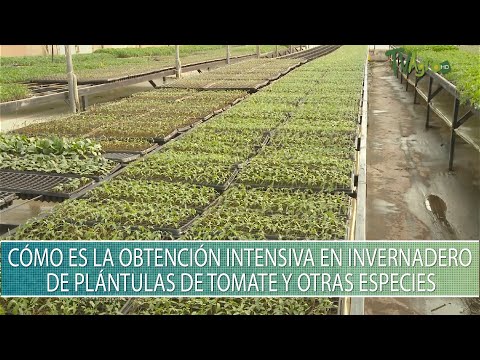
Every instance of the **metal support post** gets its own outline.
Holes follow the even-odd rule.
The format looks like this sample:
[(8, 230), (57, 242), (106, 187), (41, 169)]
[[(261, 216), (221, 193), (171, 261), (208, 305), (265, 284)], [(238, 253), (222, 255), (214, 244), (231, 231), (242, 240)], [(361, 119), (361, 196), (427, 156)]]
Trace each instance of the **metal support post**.
[(458, 114), (460, 105), (460, 100), (457, 98), (455, 98), (454, 103), (454, 107), (452, 123), (451, 134), (450, 144), (449, 165), (449, 171), (453, 171), (453, 163), (454, 153), (455, 143), (456, 137), (455, 130), (457, 127)]
[(69, 99), (70, 109), (72, 113), (76, 113), (78, 107), (79, 109), (78, 102), (78, 91), (76, 77), (73, 71), (73, 65), (71, 53), (70, 49), (70, 45), (65, 45), (65, 51), (67, 66), (67, 73), (69, 93)]
[(433, 78), (431, 77), (429, 77), (429, 83), (427, 101), (427, 105), (426, 124), (426, 128), (430, 127), (429, 126), (430, 114), (430, 105), (432, 92)]
[(415, 80), (414, 91), (414, 98), (413, 103), (416, 104), (418, 103), (416, 101), (417, 97), (418, 90), (417, 87), (418, 83), (421, 78), (420, 78), (416, 76)]
[(179, 45), (175, 45), (175, 64), (176, 74), (176, 78), (180, 78), (181, 76), (181, 62), (180, 58)]

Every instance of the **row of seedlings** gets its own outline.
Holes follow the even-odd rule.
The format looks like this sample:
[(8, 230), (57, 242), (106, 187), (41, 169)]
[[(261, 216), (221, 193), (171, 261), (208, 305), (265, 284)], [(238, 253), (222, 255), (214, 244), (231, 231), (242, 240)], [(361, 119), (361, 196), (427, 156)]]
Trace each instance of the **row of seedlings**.
[(14, 133), (32, 136), (46, 136), (52, 134), (62, 137), (80, 137), (98, 140), (105, 151), (113, 151), (118, 152), (127, 151), (136, 151), (140, 152), (148, 149), (155, 143), (164, 143), (181, 131), (185, 131), (195, 125), (209, 118), (215, 113), (220, 112), (244, 98), (247, 93), (240, 91), (221, 91), (213, 93), (184, 89), (163, 89), (138, 93), (118, 101), (93, 106), (89, 111), (61, 118), (45, 123), (32, 124), (14, 131)]
[[(133, 180), (145, 185), (150, 193), (147, 183), (158, 185), (166, 183), (176, 187), (186, 183), (188, 189), (200, 182), (210, 185), (202, 188), (215, 190), (214, 185), (222, 186), (232, 173), (240, 170), (240, 174), (250, 167), (249, 161), (254, 161), (258, 152), (265, 144), (265, 139), (271, 136), (273, 130), (289, 122), (294, 111), (298, 110), (298, 104), (305, 96), (305, 92), (299, 92), (297, 99), (291, 102), (279, 104), (262, 103), (260, 93), (193, 131), (177, 141), (171, 142), (161, 151), (130, 166), (119, 178), (96, 189), (91, 196), (108, 184), (114, 185), (114, 193), (124, 184), (124, 198), (132, 197), (130, 191)], [(234, 187), (226, 191), (218, 200), (217, 195), (210, 197), (209, 201), (217, 198), (217, 203), (209, 209), (215, 211), (224, 208), (234, 208), (234, 214), (223, 215), (224, 222), (228, 224), (241, 220), (248, 227), (242, 230), (245, 236), (230, 234), (223, 235), (216, 229), (210, 229), (210, 237), (206, 236), (204, 231), (199, 232), (196, 224), (181, 238), (195, 239), (212, 238), (249, 239), (254, 234), (261, 234), (272, 225), (263, 225), (260, 221), (268, 221), (279, 213), (291, 224), (300, 223), (300, 227), (308, 226), (318, 221), (323, 209), (333, 217), (348, 210), (348, 200), (337, 194), (328, 194), (286, 189), (254, 189), (242, 187)], [(174, 313), (187, 313), (191, 312), (208, 313), (323, 313), (333, 306), (328, 299), (261, 299), (159, 299), (137, 302), (137, 312)], [(46, 231), (57, 226), (53, 233), (69, 236), (64, 230), (76, 232), (76, 238), (83, 238), (81, 226), (73, 226), (70, 222), (58, 215), (56, 222), (48, 224), (44, 218), (42, 223), (26, 225), (15, 237), (20, 238), (31, 236), (36, 239), (41, 238)], [(245, 221), (238, 214), (238, 209), (257, 209), (255, 218)], [(165, 175), (163, 164), (170, 158), (169, 166), (179, 171), (183, 168), (189, 169), (180, 174), (172, 170)], [(135, 234), (141, 237), (141, 231), (149, 228), (139, 227), (134, 230), (129, 228), (129, 234)], [(304, 209), (306, 213), (311, 212), (312, 216), (301, 218), (298, 208)], [(151, 235), (145, 238), (166, 238), (166, 233), (156, 232), (157, 237)], [(109, 228), (100, 223), (91, 224), (99, 230)], [(232, 142), (231, 132), (237, 135), (240, 140)], [(208, 215), (208, 209), (204, 217), (195, 222), (201, 224)], [(316, 234), (321, 238), (328, 238), (320, 231)], [(258, 135), (255, 141), (248, 140), (254, 134)], [(94, 210), (85, 208), (82, 213)], [(249, 229), (248, 225), (262, 230)], [(56, 235), (50, 234), (44, 238), (51, 238)], [(119, 233), (109, 233), (109, 238)], [(279, 233), (288, 238), (292, 237), (286, 232), (286, 235)], [(330, 233), (333, 238), (340, 237)], [(83, 219), (86, 223), (92, 219)], [(288, 82), (287, 78), (280, 82)], [(181, 154), (175, 158), (175, 153)]]
[[(208, 206), (219, 195), (213, 187), (195, 186), (179, 183), (174, 184), (162, 181), (124, 180), (120, 179), (106, 182), (82, 199), (67, 202), (57, 207), (52, 214), (28, 222), (17, 230), (9, 239), (106, 239), (132, 240), (145, 239), (171, 239), (178, 235), (182, 227), (189, 223), (191, 218)], [(104, 299), (86, 302), (79, 299), (17, 299), (4, 304), (8, 311), (15, 313), (31, 313), (41, 310), (50, 313), (119, 313), (126, 299), (112, 300)], [(114, 116), (130, 115), (145, 116), (145, 111), (137, 111), (134, 115), (124, 109), (110, 114), (106, 111), (96, 109), (90, 113), (55, 122), (48, 128), (37, 126), (31, 126), (23, 131), (29, 134), (41, 132), (49, 133), (53, 132), (65, 136), (70, 136), (82, 130), (85, 136), (91, 135), (106, 119), (117, 122)], [(102, 142), (105, 149), (120, 150), (140, 150), (145, 140), (136, 138), (121, 139), (110, 137)], [(159, 92), (166, 101), (173, 100), (172, 104), (185, 106), (184, 100), (194, 98), (199, 92), (178, 90)], [(267, 300), (241, 302), (244, 313), (254, 312), (259, 303), (271, 311), (283, 311), (278, 307), (272, 307)], [(178, 313), (183, 308), (172, 303), (164, 308), (164, 313)], [(158, 98), (157, 94), (149, 93), (136, 95), (144, 100), (151, 100), (151, 106)], [(260, 131), (262, 141), (252, 145), (252, 151), (265, 142), (268, 125)], [(203, 104), (205, 97), (212, 96), (217, 97), (225, 92), (217, 92), (212, 93), (204, 92), (198, 102)], [(216, 305), (209, 310), (207, 306), (202, 306), (203, 311), (210, 313), (223, 311)], [(292, 309), (299, 308), (296, 304), (287, 302), (284, 304)], [(232, 139), (223, 137), (223, 144)], [(212, 135), (216, 137), (214, 129), (221, 128), (213, 126)], [(229, 306), (228, 300), (224, 305), (227, 310)], [(150, 109), (154, 112), (157, 108), (153, 105)], [(244, 155), (250, 151), (238, 151)], [(208, 298), (209, 303), (218, 303)], [(193, 105), (191, 100), (186, 107)], [(223, 131), (224, 135), (228, 136), (227, 132)]]
[[(237, 156), (241, 159), (230, 159), (231, 171), (240, 170), (235, 182), (246, 182), (255, 167), (270, 158), (272, 168), (279, 162), (280, 186), (274, 188), (275, 180), (267, 172), (259, 176), (259, 187), (254, 187), (251, 183), (232, 186), (205, 212), (181, 238), (189, 240), (245, 239), (344, 239), (348, 237), (348, 226), (350, 207), (350, 197), (344, 190), (352, 190), (352, 172), (355, 162), (355, 136), (357, 128), (358, 102), (361, 92), (363, 68), (365, 49), (352, 47), (346, 49), (332, 60), (344, 73), (325, 79), (321, 64), (316, 62), (310, 65), (308, 73), (302, 71), (303, 67), (264, 91), (253, 96), (195, 133), (192, 140), (170, 143), (178, 151), (188, 151)], [(252, 311), (252, 302), (227, 299), (192, 299), (135, 300), (138, 313), (187, 313), (193, 309), (200, 312), (212, 311), (212, 304), (222, 304), (217, 308), (228, 313), (228, 308), (237, 306)], [(331, 101), (312, 116), (310, 129), (303, 129), (302, 117), (310, 103), (314, 103), (317, 89), (324, 80), (333, 86), (342, 75), (346, 77), (345, 84), (352, 83), (352, 88), (344, 87), (349, 94), (347, 103)], [(247, 130), (260, 130), (269, 137), (268, 144), (252, 154), (252, 149), (246, 149), (237, 141), (219, 142), (214, 140), (225, 130), (230, 134)], [(288, 299), (290, 305), (298, 310), (308, 308), (312, 313), (326, 312), (332, 309), (333, 303), (328, 299)], [(316, 173), (312, 184), (307, 171), (291, 182), (284, 181), (280, 169), (292, 167), (296, 169), (298, 164), (309, 169), (327, 167), (332, 173)], [(169, 180), (174, 181), (194, 182), (201, 176), (210, 176), (219, 168), (213, 161), (204, 165), (204, 173), (200, 168), (194, 178), (183, 177)], [(162, 176), (165, 170), (160, 164), (158, 169), (146, 174), (148, 166), (124, 175), (128, 176)], [(329, 166), (328, 157), (339, 158), (338, 171)], [(280, 312), (286, 312), (280, 299), (271, 299)], [(253, 307), (253, 313), (263, 313), (262, 304)], [(219, 131), (213, 135), (208, 132), (212, 129)], [(243, 160), (240, 167), (233, 162)], [(330, 112), (331, 108), (338, 108), (338, 112)], [(326, 71), (331, 72), (327, 61)], [(321, 191), (314, 186), (322, 185)], [(191, 152), (187, 158), (196, 156)], [(214, 139), (212, 146), (208, 139)], [(159, 161), (164, 160), (159, 153)], [(278, 160), (271, 158), (276, 155)]]
[(50, 199), (70, 198), (73, 194), (91, 187), (95, 182), (107, 177), (120, 167), (117, 163), (103, 157), (100, 145), (88, 139), (71, 139), (55, 137), (44, 138), (13, 134), (0, 134), (0, 191), (19, 193), (22, 198), (27, 198), (42, 195), (46, 196)]
[(218, 68), (206, 73), (201, 76), (187, 77), (181, 80), (173, 82), (167, 85), (168, 87), (179, 88), (218, 89), (243, 89), (256, 90), (266, 85), (271, 81), (275, 80), (300, 65), (299, 60), (287, 59), (254, 59), (230, 65), (232, 66)]
[[(173, 239), (176, 232), (193, 217), (214, 201), (218, 194), (216, 190), (210, 187), (193, 186), (186, 184), (161, 181), (127, 180), (118, 179), (106, 182), (81, 199), (66, 202), (56, 207), (53, 212), (37, 219), (33, 219), (17, 229), (8, 239), (36, 239), (45, 240), (59, 238), (67, 240), (93, 239), (134, 240), (149, 239), (158, 240)], [(16, 299), (3, 304), (9, 313), (118, 313), (123, 307), (125, 299), (114, 300), (102, 299), (87, 302), (80, 299)], [(96, 128), (97, 122), (93, 118), (99, 113), (92, 111), (92, 115), (83, 114), (68, 119), (73, 120), (80, 118), (79, 124), (73, 124), (69, 121), (56, 121), (49, 130), (39, 126), (33, 126), (23, 130), (30, 134), (33, 127), (41, 131), (60, 133), (64, 136), (70, 136), (82, 129), (86, 136)], [(190, 107), (193, 103), (185, 101), (201, 93), (188, 90), (163, 90), (156, 92), (179, 107)], [(103, 147), (113, 146), (115, 150), (126, 143), (119, 139), (102, 141)], [(216, 97), (223, 94), (235, 94), (239, 92), (215, 92), (201, 92), (202, 98), (200, 104), (208, 97)], [(142, 98), (151, 100), (152, 106), (157, 98), (149, 93), (137, 95)], [(144, 111), (139, 111), (138, 115), (143, 115)], [(128, 138), (127, 143), (135, 143)], [(117, 115), (121, 116), (123, 112), (119, 111)]]
[[(218, 195), (214, 186), (225, 186), (224, 180), (231, 177), (241, 166), (262, 147), (269, 138), (270, 132), (287, 118), (294, 105), (278, 106), (261, 105), (253, 101), (250, 105), (242, 103), (198, 128), (177, 141), (171, 142), (161, 151), (130, 166), (119, 178), (103, 184), (83, 199), (63, 204), (52, 215), (28, 223), (18, 230), (13, 238), (47, 239), (58, 237), (68, 239), (98, 239), (104, 237), (112, 239), (165, 239), (173, 237), (173, 232), (151, 231), (151, 225), (165, 225), (163, 218), (166, 214), (160, 210), (160, 204), (170, 211), (172, 207), (176, 210), (181, 209), (184, 213), (174, 212), (170, 217), (192, 216), (191, 208), (200, 209), (207, 204), (211, 204)], [(218, 299), (160, 299), (161, 304), (154, 304), (155, 311), (163, 313), (187, 313), (194, 312), (203, 313), (263, 313), (323, 313), (328, 307), (328, 303), (316, 300), (300, 301), (293, 299), (263, 299), (259, 300), (245, 299), (241, 301)], [(123, 215), (125, 206), (133, 205), (135, 214), (133, 218)], [(152, 203), (159, 214), (152, 217), (148, 210), (133, 202), (146, 204), (153, 212)], [(143, 303), (139, 312), (147, 312), (156, 301), (149, 304)], [(191, 184), (199, 181), (212, 185), (199, 187)], [(172, 168), (171, 172), (162, 167), (165, 163)], [(148, 221), (147, 227), (140, 225), (141, 221)], [(178, 172), (186, 168), (191, 174)], [(127, 224), (117, 225), (121, 221), (127, 221)], [(106, 206), (108, 210), (96, 210)], [(191, 189), (199, 189), (196, 193)], [(176, 153), (181, 154), (175, 158)]]
[(5, 191), (17, 191), (29, 196), (42, 194), (52, 199), (68, 198), (75, 195), (95, 180), (100, 180), (119, 169), (118, 162), (127, 162), (156, 149), (158, 144), (162, 144), (208, 119), (216, 113), (223, 111), (244, 98), (247, 94), (242, 91), (201, 92), (193, 90), (164, 89), (137, 94), (119, 101), (100, 105), (87, 112), (56, 119), (46, 123), (33, 124), (1, 136), (0, 141), (0, 167), (1, 189)]
[[(330, 55), (302, 67), (262, 92), (251, 97), (244, 105), (251, 102), (257, 105), (251, 110), (266, 108), (290, 107), (287, 118), (274, 128), (267, 146), (245, 166), (240, 171), (236, 181), (241, 185), (225, 193), (219, 206), (214, 207), (192, 227), (184, 237), (188, 239), (202, 238), (217, 239), (229, 238), (242, 239), (249, 238), (266, 239), (346, 239), (348, 235), (350, 200), (348, 193), (354, 193), (355, 139), (357, 131), (358, 102), (361, 95), (365, 49), (361, 47), (346, 47)], [(275, 205), (269, 198), (273, 193), (275, 198), (296, 196), (298, 202), (311, 202), (318, 211), (301, 211), (306, 207), (298, 205), (299, 212), (294, 213), (292, 208)], [(262, 199), (263, 204), (249, 205), (251, 197)], [(230, 196), (237, 198), (235, 208), (229, 200)], [(337, 98), (336, 86), (342, 89)], [(274, 213), (274, 207), (285, 212)]]
[[(174, 68), (175, 64), (175, 49), (173, 45), (168, 48), (156, 48), (152, 47), (137, 49), (110, 49), (112, 48), (98, 50), (93, 54), (84, 54), (74, 55), (73, 59), (75, 68), (75, 73), (80, 83), (100, 83), (155, 72), (162, 70)], [(39, 59), (29, 57), (28, 59), (16, 58), (8, 61), (7, 66), (14, 62), (22, 67), (14, 72), (9, 69), (3, 71), (7, 78), (12, 77), (10, 81), (18, 79), (34, 82), (66, 82), (68, 78), (64, 71), (65, 63), (65, 58), (59, 57), (52, 62), (49, 58)], [(226, 46), (212, 45), (184, 45), (179, 47), (182, 66), (215, 60), (226, 59)], [(231, 58), (248, 55), (253, 55), (256, 50), (254, 45), (235, 46), (231, 48)], [(260, 45), (260, 52), (265, 53), (273, 51), (276, 46), (268, 45)]]

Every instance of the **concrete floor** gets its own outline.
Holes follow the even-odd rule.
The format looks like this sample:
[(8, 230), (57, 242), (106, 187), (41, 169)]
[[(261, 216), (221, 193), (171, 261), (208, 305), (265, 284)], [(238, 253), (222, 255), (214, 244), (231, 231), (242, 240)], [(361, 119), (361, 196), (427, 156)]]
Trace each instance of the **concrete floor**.
[(0, 235), (1, 235), (8, 230), (4, 227), (1, 227), (1, 225), (7, 224), (10, 225), (19, 225), (27, 221), (27, 220), (53, 208), (58, 203), (54, 202), (50, 202), (34, 200), (29, 200), (17, 199), (13, 201), (11, 206), (5, 209), (0, 210)]
[[(450, 129), (443, 120), (432, 114), (429, 129), (425, 128), (426, 105), (423, 99), (416, 98), (421, 104), (413, 105), (413, 90), (405, 91), (405, 86), (394, 76), (387, 62), (371, 62), (370, 66), (369, 87), (369, 119), (367, 157), (367, 240), (392, 239), (453, 239), (480, 239), (480, 154), (474, 147), (458, 138), (455, 150), (454, 172), (448, 172)], [(465, 314), (475, 311), (476, 300), (449, 298), (370, 298), (365, 301), (365, 314)], [(480, 125), (477, 119), (470, 119), (474, 126)]]

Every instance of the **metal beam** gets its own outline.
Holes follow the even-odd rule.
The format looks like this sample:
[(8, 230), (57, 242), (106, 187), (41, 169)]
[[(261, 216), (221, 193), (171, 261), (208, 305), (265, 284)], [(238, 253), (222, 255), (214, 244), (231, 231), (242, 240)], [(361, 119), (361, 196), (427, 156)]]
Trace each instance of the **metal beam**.
[(440, 86), (431, 94), (430, 101), (444, 89), (442, 86)]
[(448, 92), (455, 97), (459, 98), (459, 95), (456, 86), (447, 80), (442, 76), (430, 70), (429, 69), (426, 73), (435, 80)]
[(456, 129), (462, 125), (470, 118), (474, 115), (474, 112), (471, 110), (470, 110), (465, 114), (461, 117), (461, 118), (457, 120), (455, 129)]
[(458, 115), (460, 104), (460, 100), (457, 98), (455, 98), (454, 103), (454, 108), (452, 124), (451, 133), (450, 145), (449, 162), (449, 171), (453, 171), (453, 163), (454, 153), (455, 143), (456, 137), (455, 130), (457, 126)]
[(86, 110), (88, 106), (88, 97), (86, 96), (81, 96), (80, 99), (80, 111), (86, 111)]
[(431, 77), (429, 77), (429, 82), (427, 100), (427, 105), (426, 124), (426, 128), (430, 127), (429, 126), (430, 114), (430, 104), (432, 92), (433, 82), (433, 78)]
[[(354, 239), (356, 241), (366, 241), (366, 210), (367, 188), (367, 160), (366, 156), (367, 148), (368, 116), (368, 57), (365, 62), (362, 108), (362, 113), (361, 136), (362, 140), (360, 144), (359, 159), (358, 178), (356, 204), (356, 213)], [(352, 315), (364, 315), (364, 303), (365, 301), (363, 297), (356, 297), (354, 298), (350, 298), (350, 309), (349, 313)]]
[(418, 102), (416, 102), (418, 90), (417, 89), (418, 82), (419, 82), (421, 78), (417, 77), (415, 78), (414, 93), (414, 98), (413, 103), (415, 104)]

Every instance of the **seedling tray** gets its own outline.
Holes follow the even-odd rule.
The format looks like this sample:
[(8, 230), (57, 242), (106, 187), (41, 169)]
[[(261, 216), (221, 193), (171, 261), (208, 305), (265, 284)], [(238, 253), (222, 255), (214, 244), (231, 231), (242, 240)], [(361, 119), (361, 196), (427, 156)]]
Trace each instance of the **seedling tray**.
[(200, 216), (201, 215), (197, 215), (185, 224), (178, 228), (165, 228), (153, 226), (153, 229), (157, 231), (163, 231), (171, 233), (173, 236), (177, 237), (181, 235), (187, 231), (190, 228), (194, 221), (196, 221)]
[[(178, 182), (191, 184), (194, 185), (204, 186), (213, 188), (218, 191), (221, 192), (225, 191), (231, 185), (240, 170), (236, 168), (224, 184), (215, 184), (200, 182), (189, 181), (182, 178), (166, 178), (161, 176), (161, 175), (144, 178), (140, 178), (143, 180), (150, 181), (164, 181), (174, 183)], [(141, 179), (134, 177), (128, 177), (123, 179), (125, 180), (132, 179)], [(127, 169), (128, 167), (124, 168)]]
[(266, 146), (270, 139), (272, 134), (270, 132), (266, 132), (268, 133), (265, 133), (264, 137), (261, 143), (257, 145), (254, 145), (254, 149), (257, 151)]
[(344, 192), (349, 194), (353, 193), (354, 187), (354, 176), (352, 173), (351, 183), (350, 187), (340, 184), (336, 184), (333, 189), (327, 189), (324, 187), (318, 187), (314, 186), (310, 187), (306, 186), (296, 186), (285, 184), (257, 184), (242, 182), (242, 184), (248, 187), (253, 188), (267, 189), (268, 188), (289, 189), (296, 190), (320, 192), (329, 193), (333, 193)]
[(20, 174), (39, 175), (44, 176), (46, 175), (54, 177), (69, 178), (80, 178), (84, 177), (94, 179), (92, 180), (99, 181), (104, 179), (114, 173), (121, 168), (121, 164), (117, 164), (117, 165), (113, 167), (109, 174), (103, 175), (85, 175), (69, 173), (52, 173), (33, 171), (11, 170), (0, 170), (0, 177), (2, 173), (15, 173)]
[(17, 224), (0, 224), (0, 239), (13, 233), (18, 226)]
[[(282, 235), (277, 234), (265, 234), (265, 238), (272, 241), (279, 240), (281, 236)], [(302, 241), (300, 240), (306, 241), (310, 240), (311, 241), (315, 241), (312, 239), (307, 237), (299, 236), (293, 236), (293, 241)], [(348, 240), (349, 230), (349, 228), (346, 224), (345, 235), (343, 238), (341, 238), (333, 240), (331, 241), (342, 240)], [(282, 236), (283, 240), (291, 240), (291, 238), (283, 236)]]
[(220, 185), (216, 184), (204, 183), (191, 182), (191, 184), (203, 186), (211, 187), (218, 191), (222, 192), (228, 189), (229, 187), (235, 179), (240, 170), (236, 168), (226, 182)]
[(203, 215), (210, 209), (218, 204), (222, 202), (223, 199), (219, 196), (206, 206), (202, 208), (196, 207), (195, 208), (198, 214)]
[[(186, 223), (178, 228), (174, 228), (164, 227), (148, 224), (142, 225), (128, 225), (120, 223), (115, 223), (116, 225), (124, 227), (128, 227), (133, 230), (138, 230), (142, 227), (154, 231), (158, 231), (167, 232), (171, 233), (174, 237), (177, 237), (184, 233), (191, 226), (194, 221), (198, 219), (200, 215), (196, 215), (195, 217), (191, 219)], [(65, 219), (65, 221), (74, 225), (87, 226), (92, 227), (102, 223), (99, 221), (87, 221), (79, 222), (72, 219)]]
[(6, 172), (2, 171), (0, 174), (0, 191), (4, 191), (18, 193), (20, 198), (31, 198), (40, 195), (53, 199), (66, 199), (71, 198), (94, 184), (93, 180), (89, 183), (78, 189), (70, 193), (62, 192), (54, 192), (50, 190), (57, 185), (68, 182), (73, 179), (70, 177), (33, 174), (13, 172)]

